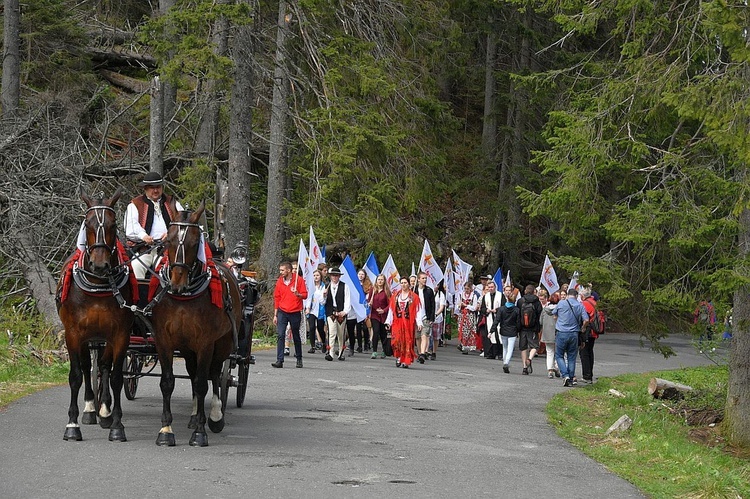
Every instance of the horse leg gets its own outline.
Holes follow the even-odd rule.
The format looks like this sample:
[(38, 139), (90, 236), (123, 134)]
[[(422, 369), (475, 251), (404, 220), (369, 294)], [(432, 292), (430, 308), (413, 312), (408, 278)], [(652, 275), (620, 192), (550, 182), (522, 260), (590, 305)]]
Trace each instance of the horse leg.
[(100, 427), (107, 429), (111, 427), (113, 419), (111, 410), (112, 406), (112, 399), (110, 389), (110, 380), (112, 365), (112, 346), (108, 342), (102, 356), (100, 367), (101, 371), (101, 380), (100, 385), (102, 394), (98, 414)]
[(78, 422), (79, 411), (78, 404), (78, 395), (82, 382), (82, 375), (80, 361), (81, 353), (78, 346), (68, 345), (70, 360), (69, 385), (71, 394), (69, 410), (68, 412), (69, 420), (65, 430), (63, 438), (67, 440), (82, 441), (82, 436)]
[[(83, 414), (81, 418), (81, 423), (92, 425), (97, 423), (95, 396), (92, 386), (92, 369), (91, 352), (86, 343), (84, 343), (79, 356), (80, 366), (83, 374), (84, 386), (84, 405)], [(99, 372), (95, 372), (93, 375), (97, 376)]]
[(127, 345), (121, 339), (114, 347), (114, 363), (110, 380), (113, 396), (112, 424), (110, 428), (109, 439), (111, 441), (123, 442), (127, 441), (122, 422), (122, 416), (121, 397), (123, 382), (123, 368)]
[(194, 386), (195, 392), (195, 396), (197, 400), (197, 413), (198, 419), (196, 427), (188, 443), (192, 446), (208, 446), (208, 440), (205, 429), (206, 418), (205, 413), (205, 399), (208, 389), (208, 371), (209, 366), (205, 358), (205, 354), (198, 356), (197, 371), (195, 377), (195, 382)]
[(160, 446), (175, 446), (175, 436), (172, 430), (171, 424), (173, 419), (171, 409), (171, 398), (175, 385), (175, 380), (173, 370), (173, 351), (161, 349), (158, 354), (162, 370), (160, 384), (163, 400), (162, 427), (157, 437), (156, 444)]
[(212, 389), (211, 410), (208, 417), (208, 425), (210, 430), (214, 433), (218, 433), (222, 431), (225, 425), (225, 420), (220, 395), (220, 391), (221, 377), (223, 365), (223, 361), (217, 362), (214, 360), (211, 367), (210, 375), (212, 383)]
[(197, 406), (198, 406), (195, 388), (196, 364), (196, 358), (194, 354), (190, 353), (185, 353), (184, 356), (186, 368), (191, 383), (192, 401), (192, 410), (190, 419), (187, 427), (190, 429), (196, 429), (198, 419), (197, 412)]

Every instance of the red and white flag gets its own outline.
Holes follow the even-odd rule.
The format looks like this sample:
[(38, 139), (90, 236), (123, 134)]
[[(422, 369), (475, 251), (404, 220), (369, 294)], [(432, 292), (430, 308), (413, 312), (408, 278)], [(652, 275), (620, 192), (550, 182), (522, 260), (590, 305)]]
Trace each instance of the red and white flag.
[(419, 271), (427, 273), (427, 284), (430, 288), (434, 289), (437, 285), (444, 277), (443, 272), (438, 264), (435, 260), (427, 240), (425, 240), (419, 266)]
[(560, 289), (557, 276), (555, 271), (548, 256), (546, 256), (540, 280), (540, 283), (546, 288), (550, 295)]
[(388, 258), (386, 262), (383, 267), (382, 272), (386, 279), (386, 283), (390, 288), (391, 292), (394, 293), (400, 289), (400, 275), (397, 269), (393, 260), (392, 255), (389, 254)]

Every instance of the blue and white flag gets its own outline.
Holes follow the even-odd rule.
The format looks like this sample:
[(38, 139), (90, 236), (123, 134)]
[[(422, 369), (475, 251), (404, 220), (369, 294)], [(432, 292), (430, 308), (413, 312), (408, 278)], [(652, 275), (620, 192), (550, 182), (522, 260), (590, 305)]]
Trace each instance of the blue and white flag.
[(502, 269), (503, 268), (499, 267), (493, 277), (493, 282), (495, 282), (496, 286), (497, 289), (502, 291), (504, 287), (503, 286), (503, 274)]
[(346, 284), (350, 291), (351, 306), (357, 317), (358, 322), (364, 321), (367, 316), (366, 307), (366, 298), (365, 293), (357, 276), (357, 271), (348, 254), (341, 265), (342, 274), (341, 279)]
[(380, 271), (377, 264), (374, 252), (371, 252), (363, 268), (366, 273), (372, 284), (375, 284), (377, 276), (380, 274)]

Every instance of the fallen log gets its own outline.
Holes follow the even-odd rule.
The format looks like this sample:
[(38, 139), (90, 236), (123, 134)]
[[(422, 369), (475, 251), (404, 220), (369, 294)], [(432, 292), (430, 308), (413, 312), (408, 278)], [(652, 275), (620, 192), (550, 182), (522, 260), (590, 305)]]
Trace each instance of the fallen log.
[(651, 378), (649, 383), (648, 390), (649, 394), (657, 399), (676, 400), (683, 399), (686, 393), (691, 391), (694, 389), (689, 386), (659, 378)]
[(631, 418), (627, 415), (623, 415), (614, 423), (613, 423), (605, 433), (605, 435), (609, 435), (614, 432), (618, 432), (619, 433), (627, 431), (631, 427), (633, 422)]

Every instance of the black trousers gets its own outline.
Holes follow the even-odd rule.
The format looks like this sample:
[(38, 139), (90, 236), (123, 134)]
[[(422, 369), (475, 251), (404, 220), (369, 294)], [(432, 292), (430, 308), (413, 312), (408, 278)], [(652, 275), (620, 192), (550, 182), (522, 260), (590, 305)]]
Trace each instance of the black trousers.
[(325, 319), (323, 318), (320, 319), (310, 313), (307, 318), (308, 322), (308, 338), (311, 346), (315, 348), (316, 338), (316, 330), (321, 338), (321, 341), (324, 346), (323, 352), (325, 350), (325, 346), (327, 343), (327, 335), (325, 332)]
[(357, 318), (354, 319), (347, 319), (346, 324), (347, 331), (349, 340), (349, 347), (353, 353), (355, 348), (356, 332)]
[(589, 337), (584, 347), (579, 350), (582, 367), (582, 377), (587, 380), (593, 380), (594, 352), (594, 348), (595, 338)]
[(363, 339), (365, 348), (369, 348), (370, 346), (369, 330), (367, 326), (365, 321), (361, 321), (356, 324), (356, 334), (357, 346), (361, 349), (363, 345)]
[(382, 323), (375, 319), (371, 319), (371, 322), (373, 331), (372, 344), (372, 348), (373, 352), (377, 352), (378, 347), (379, 340), (385, 353), (385, 348), (387, 337), (387, 331), (385, 327)]

